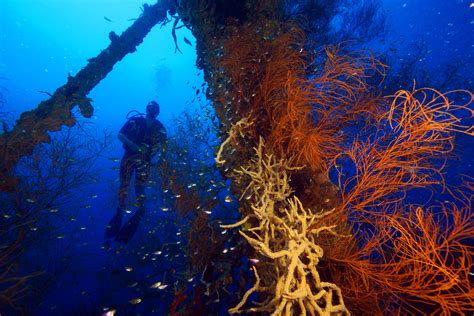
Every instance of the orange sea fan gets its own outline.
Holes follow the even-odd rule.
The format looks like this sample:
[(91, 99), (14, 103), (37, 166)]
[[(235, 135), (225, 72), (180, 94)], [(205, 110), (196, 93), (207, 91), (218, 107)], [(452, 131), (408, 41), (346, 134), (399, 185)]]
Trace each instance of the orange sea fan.
[[(269, 146), (286, 155), (296, 157), (295, 163), (307, 166), (314, 170), (326, 170), (326, 161), (332, 158), (342, 150), (341, 145), (343, 138), (341, 131), (342, 127), (350, 121), (355, 120), (358, 115), (371, 111), (375, 112), (380, 101), (376, 96), (367, 97), (366, 91), (367, 85), (363, 79), (368, 76), (366, 71), (379, 65), (373, 57), (365, 56), (359, 58), (352, 55), (337, 56), (334, 50), (331, 54), (328, 49), (328, 59), (335, 63), (341, 62), (337, 67), (330, 67), (326, 64), (322, 71), (316, 77), (308, 79), (305, 72), (289, 69), (285, 72), (272, 73), (268, 71), (263, 79), (262, 92), (265, 97), (264, 107), (270, 118), (269, 126), (271, 126), (268, 142)], [(273, 62), (280, 57), (302, 59), (298, 54), (294, 55), (289, 54), (274, 57), (267, 67), (273, 69)], [(269, 87), (279, 92), (273, 94), (267, 91)]]
[(467, 107), (472, 100), (472, 94), (468, 93), (468, 100), (466, 105), (455, 105), (444, 95), (432, 89), (421, 89), (410, 92), (403, 90), (396, 93), (388, 111), (379, 115), (377, 119), (378, 123), (372, 137), (364, 141), (356, 139), (350, 148), (338, 157), (348, 157), (356, 167), (356, 174), (352, 177), (343, 181), (342, 176), (338, 177), (341, 189), (342, 203), (339, 211), (362, 212), (367, 212), (395, 202), (393, 194), (401, 194), (412, 188), (424, 188), (436, 184), (444, 185), (444, 179), (441, 170), (445, 167), (443, 163), (434, 164), (432, 159), (444, 159), (446, 154), (452, 150), (454, 137), (451, 132), (460, 132), (472, 135), (472, 126), (462, 126), (460, 117), (455, 115), (457, 111), (465, 110), (472, 114), (472, 110)]
[(321, 70), (316, 71), (318, 75), (310, 80), (310, 85), (314, 91), (311, 92), (314, 98), (314, 103), (324, 106), (320, 108), (324, 114), (326, 107), (333, 109), (338, 108), (347, 111), (346, 107), (354, 105), (359, 97), (366, 94), (369, 88), (366, 80), (378, 74), (382, 79), (385, 75), (386, 66), (377, 59), (368, 51), (359, 51), (343, 53), (340, 45), (326, 47), (323, 52), (327, 57)]
[[(328, 267), (344, 295), (345, 299), (355, 312), (362, 306), (362, 301), (370, 302), (376, 298), (380, 305), (381, 310), (397, 310), (403, 314), (432, 313), (438, 315), (462, 314), (474, 310), (474, 290), (470, 273), (474, 266), (474, 247), (471, 242), (474, 235), (474, 221), (470, 203), (459, 207), (453, 203), (436, 208), (424, 209), (410, 205), (406, 210), (396, 210), (374, 214), (371, 218), (372, 229), (365, 236), (358, 231), (359, 245), (351, 244), (350, 240), (341, 240), (337, 247), (327, 248)], [(364, 311), (368, 314), (380, 314), (374, 306), (373, 312)]]
[[(459, 132), (474, 136), (474, 126), (468, 126), (460, 124), (462, 120), (455, 112), (464, 111), (470, 114), (470, 118), (474, 117), (474, 110), (469, 107), (473, 100), (474, 96), (471, 92), (462, 90), (449, 92), (444, 94), (430, 88), (414, 89), (412, 91), (400, 90), (393, 97), (392, 105), (389, 111), (380, 117), (380, 119), (387, 119), (392, 127), (395, 131), (404, 130), (406, 134), (414, 132), (421, 133), (424, 131), (451, 132)], [(459, 105), (452, 102), (449, 97), (453, 94), (464, 94), (465, 104)]]
[(464, 91), (468, 97), (465, 105), (455, 105), (446, 96), (432, 89), (422, 89), (410, 91), (399, 91), (393, 98), (388, 112), (379, 114), (377, 118), (378, 124), (367, 141), (356, 139), (344, 154), (356, 167), (355, 175), (342, 182), (342, 174), (339, 179), (342, 201), (337, 213), (343, 219), (350, 213), (358, 228), (354, 233), (356, 239), (334, 240), (325, 249), (328, 270), (334, 280), (341, 288), (349, 305), (357, 309), (362, 307), (361, 296), (368, 303), (374, 299), (388, 306), (379, 306), (382, 310), (386, 307), (404, 314), (430, 311), (436, 314), (464, 313), (472, 309), (474, 295), (469, 273), (473, 267), (474, 249), (471, 244), (474, 233), (473, 215), (470, 202), (472, 198), (472, 185), (466, 182), (466, 189), (457, 200), (461, 207), (454, 204), (425, 210), (414, 206), (403, 206), (402, 202), (408, 190), (414, 188), (427, 188), (435, 184), (444, 185), (442, 160), (437, 165), (432, 159), (442, 159), (453, 149), (453, 131), (472, 135), (472, 126), (463, 125), (460, 110), (472, 115), (472, 110), (467, 107), (472, 102), (472, 94)]
[(392, 294), (395, 305), (401, 305), (409, 313), (423, 308), (427, 308), (437, 314), (450, 315), (457, 313), (461, 314), (474, 311), (474, 289), (469, 274), (473, 267), (474, 247), (471, 243), (474, 235), (474, 215), (469, 204), (460, 208), (454, 204), (449, 206), (443, 205), (438, 213), (435, 209), (425, 210), (413, 207), (407, 212), (399, 214), (385, 216), (383, 223), (376, 225), (382, 228), (379, 233), (384, 234), (391, 233), (392, 238), (383, 264), (377, 266), (376, 282)]
[(233, 110), (227, 112), (247, 116), (251, 114), (257, 134), (265, 138), (267, 146), (282, 155), (295, 157), (295, 164), (304, 165), (317, 172), (327, 170), (326, 161), (332, 158), (341, 150), (340, 146), (343, 136), (340, 129), (347, 123), (355, 119), (357, 115), (375, 110), (379, 101), (378, 97), (367, 94), (368, 86), (366, 79), (377, 72), (383, 74), (385, 67), (372, 56), (366, 52), (342, 54), (339, 46), (325, 48), (326, 60), (318, 66), (314, 66), (314, 59), (301, 45), (305, 40), (305, 33), (293, 26), (283, 26), (274, 32), (272, 40), (256, 41), (255, 37), (261, 36), (259, 28), (249, 25), (244, 27), (246, 32), (241, 31), (228, 39), (224, 46), (224, 55), (220, 64), (231, 79), (229, 93)]

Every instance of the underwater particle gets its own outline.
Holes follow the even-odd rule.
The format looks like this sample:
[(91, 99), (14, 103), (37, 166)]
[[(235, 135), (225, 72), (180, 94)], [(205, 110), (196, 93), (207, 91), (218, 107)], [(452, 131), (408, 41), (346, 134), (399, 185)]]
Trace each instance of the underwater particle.
[(178, 236), (182, 235), (180, 234), (182, 233), (178, 231), (176, 234)]
[(57, 239), (62, 239), (66, 236), (64, 235), (59, 235), (58, 234)]
[(161, 251), (157, 251), (152, 254), (156, 255), (159, 255), (163, 252)]
[(165, 284), (158, 286), (158, 289), (161, 290), (165, 289), (169, 286)]
[(26, 199), (26, 202), (31, 203), (31, 204), (36, 203), (36, 200), (31, 198)]
[(165, 212), (166, 212), (170, 209), (166, 207), (165, 207), (161, 207), (160, 209)]
[(159, 281), (150, 286), (150, 288), (157, 288), (163, 284)]
[(229, 203), (233, 201), (233, 200), (230, 195), (227, 195), (225, 198), (225, 202)]
[(252, 259), (249, 259), (249, 261), (255, 264), (259, 262), (259, 259), (254, 258), (250, 258)]
[(48, 210), (50, 211), (48, 212), (55, 213), (56, 213), (60, 210), (56, 208), (52, 208)]
[(7, 219), (11, 218), (11, 215), (7, 214), (3, 214), (3, 216), (6, 220)]
[(94, 199), (98, 197), (98, 195), (96, 194), (95, 194), (90, 197)]
[(133, 212), (131, 210), (127, 209), (125, 209), (124, 212), (128, 214), (131, 214)]
[(133, 305), (136, 305), (142, 302), (143, 301), (139, 298), (136, 298), (129, 300), (129, 303)]
[(125, 266), (125, 271), (129, 272), (133, 271), (133, 268), (128, 266), (126, 268)]
[(127, 286), (130, 288), (136, 287), (138, 284), (138, 282), (135, 282), (130, 284)]
[(205, 213), (210, 215), (211, 213), (212, 215), (212, 211), (205, 211)]
[(187, 280), (188, 282), (192, 282), (194, 279), (194, 277), (192, 277)]
[(32, 227), (31, 229), (32, 231), (36, 231), (39, 229), (36, 227)]
[(226, 247), (222, 252), (223, 254), (224, 252), (224, 254), (228, 252), (228, 250)]
[(80, 227), (80, 230), (86, 230), (86, 228), (87, 227), (84, 226)]
[(91, 208), (91, 206), (89, 203), (88, 205), (84, 205), (80, 207), (83, 208), (87, 209)]
[(225, 229), (220, 233), (223, 235), (227, 233), (227, 229)]

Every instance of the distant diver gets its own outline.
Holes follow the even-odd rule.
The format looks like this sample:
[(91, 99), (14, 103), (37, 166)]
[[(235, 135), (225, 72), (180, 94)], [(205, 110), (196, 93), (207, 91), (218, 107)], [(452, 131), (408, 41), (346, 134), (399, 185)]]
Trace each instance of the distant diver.
[[(165, 128), (161, 122), (156, 119), (160, 111), (159, 103), (152, 101), (146, 105), (146, 116), (139, 114), (132, 116), (121, 129), (118, 135), (118, 139), (123, 143), (123, 147), (125, 151), (120, 163), (120, 185), (118, 195), (118, 206), (115, 214), (110, 221), (105, 232), (105, 239), (111, 239), (115, 237), (115, 240), (124, 243), (128, 243), (135, 233), (142, 217), (145, 212), (145, 187), (150, 171), (152, 158), (160, 152), (164, 152), (167, 137)], [(135, 190), (137, 211), (122, 228), (122, 216), (126, 209), (126, 202), (129, 188), (133, 173), (135, 176)]]

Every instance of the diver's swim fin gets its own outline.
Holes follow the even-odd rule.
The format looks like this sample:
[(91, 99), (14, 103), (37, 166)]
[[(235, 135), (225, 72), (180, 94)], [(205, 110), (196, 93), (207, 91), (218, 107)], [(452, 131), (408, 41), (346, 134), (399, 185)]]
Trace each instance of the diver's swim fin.
[(116, 241), (123, 243), (128, 243), (132, 238), (136, 232), (141, 219), (141, 212), (137, 212), (137, 213), (133, 215), (129, 221), (122, 227), (118, 233), (115, 238)]
[(117, 211), (108, 224), (106, 230), (105, 235), (105, 239), (110, 239), (115, 237), (119, 232), (122, 222), (122, 211), (121, 209), (117, 209)]

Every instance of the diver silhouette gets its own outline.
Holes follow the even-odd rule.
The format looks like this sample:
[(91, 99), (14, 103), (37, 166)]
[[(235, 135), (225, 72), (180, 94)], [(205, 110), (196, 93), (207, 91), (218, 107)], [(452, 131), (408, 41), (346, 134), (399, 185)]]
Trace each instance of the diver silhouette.
[[(118, 135), (118, 139), (123, 143), (123, 147), (125, 151), (120, 163), (120, 185), (118, 195), (118, 206), (115, 214), (112, 218), (107, 226), (105, 234), (105, 239), (110, 239), (114, 238), (117, 242), (128, 243), (136, 232), (141, 219), (145, 212), (145, 187), (150, 171), (152, 158), (160, 151), (164, 152), (166, 141), (166, 131), (162, 123), (155, 118), (159, 115), (160, 109), (159, 104), (153, 100), (146, 105), (146, 115), (140, 114), (135, 115), (130, 118), (121, 129)], [(126, 211), (126, 202), (131, 180), (134, 173), (136, 202), (137, 211), (122, 228), (123, 213)]]

